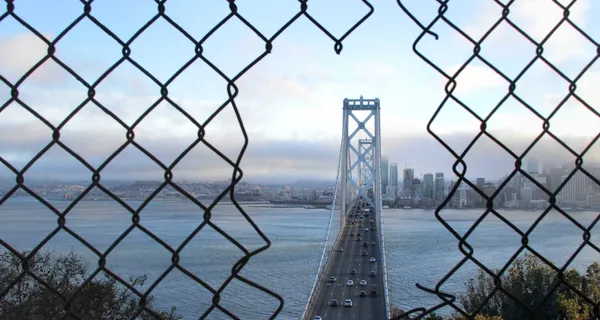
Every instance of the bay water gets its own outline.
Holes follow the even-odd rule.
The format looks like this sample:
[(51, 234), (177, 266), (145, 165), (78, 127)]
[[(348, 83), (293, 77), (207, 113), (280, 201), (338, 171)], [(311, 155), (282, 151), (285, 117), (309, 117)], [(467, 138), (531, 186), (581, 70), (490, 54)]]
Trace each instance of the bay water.
[[(285, 308), (277, 319), (300, 319), (314, 281), (330, 221), (329, 211), (324, 209), (245, 207), (245, 211), (272, 242), (269, 249), (253, 257), (240, 273), (244, 277), (277, 293), (285, 299)], [(391, 304), (406, 310), (417, 307), (430, 307), (440, 302), (438, 298), (415, 288), (416, 282), (432, 289), (464, 256), (459, 250), (459, 242), (437, 219), (433, 210), (404, 209), (384, 209), (384, 222)], [(141, 290), (146, 290), (158, 279), (165, 276), (152, 291), (156, 306), (165, 310), (175, 305), (186, 319), (197, 319), (211, 304), (212, 294), (177, 268), (164, 275), (171, 264), (172, 255), (164, 246), (136, 227), (107, 256), (107, 268), (123, 279), (146, 274), (148, 278)], [(180, 265), (216, 289), (227, 279), (235, 262), (243, 256), (243, 252), (210, 226), (206, 226), (185, 244), (180, 253)], [(11, 198), (0, 207), (0, 238), (17, 250), (31, 250), (57, 228), (57, 216), (33, 198)], [(106, 250), (132, 225), (132, 214), (113, 201), (81, 201), (66, 216), (66, 226), (102, 253)], [(204, 212), (192, 203), (181, 201), (169, 202), (153, 201), (140, 212), (140, 225), (176, 250), (203, 221)], [(531, 247), (561, 267), (582, 243), (583, 232), (573, 223), (556, 211), (551, 211), (531, 233), (528, 239)], [(488, 215), (466, 240), (474, 249), (474, 257), (490, 268), (501, 268), (521, 245), (521, 236), (498, 218)], [(234, 279), (221, 294), (220, 304), (242, 319), (267, 319), (279, 304), (275, 298)], [(250, 251), (266, 244), (234, 206), (222, 205), (213, 210), (211, 221)], [(90, 270), (94, 270), (99, 262), (96, 254), (65, 231), (60, 231), (44, 244), (43, 249), (63, 253), (74, 251), (90, 262)], [(484, 210), (443, 210), (440, 215), (460, 234), (464, 234), (485, 211)], [(441, 289), (452, 294), (462, 294), (468, 279), (474, 277), (477, 267), (469, 261), (447, 280)], [(541, 212), (513, 210), (500, 212), (525, 233)], [(586, 246), (568, 266), (581, 269), (600, 258), (600, 253)], [(578, 211), (570, 213), (576, 221), (586, 227), (598, 216), (597, 212)], [(339, 225), (338, 215), (334, 214), (328, 250)], [(219, 310), (214, 310), (207, 319), (230, 319)], [(62, 211), (69, 202), (51, 201), (51, 205)], [(598, 231), (591, 229), (591, 241), (599, 244)], [(136, 209), (142, 202), (130, 201), (129, 205)]]

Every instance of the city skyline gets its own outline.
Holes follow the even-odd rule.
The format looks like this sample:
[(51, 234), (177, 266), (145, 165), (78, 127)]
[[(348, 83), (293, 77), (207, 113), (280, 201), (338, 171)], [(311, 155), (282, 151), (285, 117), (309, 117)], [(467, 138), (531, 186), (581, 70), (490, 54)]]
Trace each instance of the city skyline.
[[(445, 80), (412, 52), (411, 44), (420, 31), (409, 18), (396, 19), (399, 9), (395, 3), (382, 3), (368, 20), (344, 41), (344, 49), (339, 57), (332, 51), (332, 42), (306, 19), (301, 19), (274, 41), (274, 51), (236, 82), (240, 91), (236, 99), (249, 136), (249, 147), (241, 165), (247, 180), (260, 182), (320, 178), (335, 179), (341, 128), (341, 106), (343, 98), (380, 98), (382, 105), (382, 150), (398, 161), (421, 167), (426, 171), (440, 170), (450, 177), (454, 158), (426, 132), (427, 123), (444, 97)], [(75, 79), (50, 60), (19, 86), (20, 98), (56, 126), (87, 97), (87, 92)], [(94, 166), (98, 166), (126, 141), (126, 130), (95, 106), (89, 104), (61, 129), (61, 140)], [(88, 20), (84, 20), (57, 43), (56, 55), (89, 82), (93, 81), (122, 55), (122, 48)], [(109, 75), (96, 89), (96, 99), (129, 125), (160, 97), (160, 88), (129, 63), (125, 63)], [(132, 57), (163, 82), (195, 53), (193, 46), (162, 18), (131, 44)], [(168, 166), (197, 136), (197, 129), (171, 106), (164, 102), (135, 128), (136, 141)], [(0, 156), (19, 169), (51, 140), (52, 131), (14, 102), (0, 114)], [(169, 97), (201, 122), (227, 99), (226, 82), (205, 64), (196, 62), (168, 87)], [(226, 23), (206, 44), (205, 55), (230, 77), (264, 50), (264, 45), (240, 21)], [(10, 17), (0, 26), (0, 71), (12, 83), (47, 53), (47, 46)], [(507, 91), (508, 83), (482, 64), (473, 62), (457, 78), (457, 95), (483, 118)], [(487, 130), (513, 149), (524, 149), (542, 129), (543, 122), (511, 98), (487, 123)], [(546, 117), (568, 90), (568, 84), (541, 63), (536, 63), (517, 84), (516, 93)], [(550, 122), (552, 132), (580, 152), (596, 133), (599, 119), (577, 102), (570, 99)], [(504, 25), (487, 38), (481, 54), (511, 75), (535, 55), (535, 48), (511, 44), (518, 35)], [(121, 38), (127, 39), (156, 12), (155, 6), (141, 1), (130, 1), (116, 13), (103, 3), (92, 4), (92, 14)], [(61, 3), (49, 7), (15, 5), (15, 13), (36, 23), (33, 27), (52, 40), (84, 9), (80, 3)], [(581, 37), (573, 35), (572, 30), (561, 28), (545, 46), (544, 54), (568, 75), (578, 72), (592, 51)], [(456, 104), (446, 106), (431, 127), (459, 152), (478, 132), (481, 124)], [(190, 2), (187, 6), (166, 3), (166, 13), (198, 38), (230, 10), (227, 4), (207, 4)], [(452, 74), (473, 49), (446, 26), (438, 25), (435, 30), (440, 36), (438, 41), (426, 37), (420, 49)], [(230, 178), (233, 168), (203, 147), (197, 147), (174, 170), (175, 179), (220, 180)], [(555, 4), (537, 0), (511, 5), (511, 18), (538, 39), (563, 16)], [(165, 172), (136, 150), (125, 150), (125, 154), (116, 158), (103, 172), (103, 178), (160, 179)], [(469, 175), (500, 178), (515, 162), (489, 141), (483, 141), (468, 157)], [(232, 159), (236, 158), (244, 140), (229, 105), (207, 128), (206, 139)], [(493, 2), (481, 2), (474, 6), (456, 2), (447, 13), (477, 39), (502, 12)], [(51, 150), (25, 175), (50, 178), (87, 178), (92, 174), (61, 150)], [(369, 10), (363, 3), (342, 6), (343, 15), (330, 15), (340, 3), (309, 5), (309, 12), (339, 35)], [(298, 11), (297, 2), (258, 5), (238, 4), (238, 11), (269, 37), (286, 19), (282, 16), (258, 20), (266, 8), (292, 14)], [(591, 34), (596, 34), (599, 22), (590, 15), (600, 4), (581, 0), (570, 9), (570, 18)], [(577, 83), (577, 93), (591, 105), (598, 105), (600, 98), (595, 89), (600, 82), (600, 73), (595, 63)], [(566, 158), (557, 142), (541, 141), (535, 156)], [(438, 14), (434, 3), (415, 2), (408, 4), (413, 12), (426, 17)], [(10, 99), (10, 88), (0, 83), (0, 102)], [(594, 162), (600, 154), (595, 146), (585, 157)], [(84, 36), (93, 35), (96, 40), (85, 46), (80, 45)], [(191, 12), (212, 13), (201, 19), (190, 16)], [(0, 166), (0, 177), (13, 175), (4, 166)], [(475, 11), (485, 13), (485, 19), (472, 16)], [(456, 50), (439, 50), (451, 44)]]

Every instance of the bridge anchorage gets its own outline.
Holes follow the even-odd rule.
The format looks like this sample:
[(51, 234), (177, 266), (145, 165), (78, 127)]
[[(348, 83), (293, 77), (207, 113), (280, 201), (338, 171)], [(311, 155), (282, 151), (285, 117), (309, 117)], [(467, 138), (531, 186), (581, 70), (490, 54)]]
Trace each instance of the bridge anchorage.
[(321, 319), (390, 319), (390, 309), (388, 292), (382, 212), (380, 103), (379, 99), (364, 99), (361, 95), (360, 99), (343, 99), (343, 125), (337, 188), (336, 196), (331, 214), (339, 207), (340, 223), (339, 231), (329, 228), (328, 237), (335, 238), (333, 249), (328, 252), (326, 243), (317, 278), (302, 318), (306, 320)]

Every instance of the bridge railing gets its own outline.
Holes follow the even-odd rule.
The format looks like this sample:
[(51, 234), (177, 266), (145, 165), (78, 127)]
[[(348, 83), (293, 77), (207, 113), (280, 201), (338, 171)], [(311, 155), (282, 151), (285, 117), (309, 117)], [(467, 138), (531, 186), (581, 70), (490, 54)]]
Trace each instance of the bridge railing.
[[(384, 222), (383, 218), (382, 197), (382, 192), (378, 192), (378, 199), (375, 200), (379, 207), (378, 214), (379, 225), (378, 228), (381, 248), (380, 255), (381, 267), (380, 274), (382, 275), (383, 283), (383, 289), (384, 299), (385, 305), (386, 319), (391, 319), (391, 309), (388, 284), (387, 268), (387, 264), (385, 242), (384, 232), (383, 228)], [(376, 166), (379, 168), (375, 171), (379, 173), (376, 180), (379, 185), (378, 187), (381, 188), (381, 166), (380, 161), (376, 161)], [(380, 150), (376, 151), (380, 153)]]
[[(301, 319), (305, 319), (313, 308), (319, 292), (321, 288), (330, 257), (332, 250), (328, 253), (329, 243), (335, 210), (336, 210), (336, 203), (339, 184), (343, 143), (340, 148), (340, 154), (338, 162), (338, 173), (336, 179), (334, 195), (330, 212), (330, 216), (320, 261), (318, 267), (312, 289)], [(342, 218), (340, 221), (340, 227), (337, 234), (335, 235), (335, 239), (332, 248), (334, 248), (338, 241), (342, 225), (344, 222)]]

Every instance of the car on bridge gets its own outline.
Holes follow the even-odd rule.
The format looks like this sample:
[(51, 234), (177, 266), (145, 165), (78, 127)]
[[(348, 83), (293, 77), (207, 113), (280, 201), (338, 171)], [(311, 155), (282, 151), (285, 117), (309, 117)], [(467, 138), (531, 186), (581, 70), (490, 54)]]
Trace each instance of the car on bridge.
[(375, 246), (376, 244), (376, 242), (375, 241), (371, 241), (371, 246)]
[(369, 273), (369, 276), (373, 277), (376, 276), (376, 272), (373, 270), (372, 269)]
[(361, 254), (361, 256), (367, 256), (367, 251), (362, 251)]
[(377, 260), (373, 257), (371, 257), (370, 260), (371, 263), (375, 263), (376, 261)]
[(315, 316), (313, 320), (322, 320), (322, 317), (320, 316)]
[(350, 299), (346, 299), (344, 303), (344, 307), (352, 307), (353, 305), (352, 300)]
[(344, 251), (343, 247), (339, 247), (337, 251), (339, 252), (343, 252)]
[(359, 296), (362, 297), (366, 297), (366, 292), (364, 291), (360, 291)]
[(370, 296), (373, 297), (377, 297), (377, 285), (373, 284), (371, 289)]
[(330, 282), (334, 282), (338, 279), (334, 276), (330, 276), (328, 280)]
[(367, 284), (366, 280), (360, 280), (359, 285), (362, 286), (366, 286)]
[(349, 286), (353, 286), (354, 284), (353, 280), (347, 280), (347, 281), (346, 285)]
[(350, 273), (352, 274), (350, 275), (356, 275), (357, 274), (357, 270), (355, 269), (351, 269)]
[(330, 306), (335, 307), (339, 305), (339, 303), (337, 299), (332, 299), (330, 303)]

